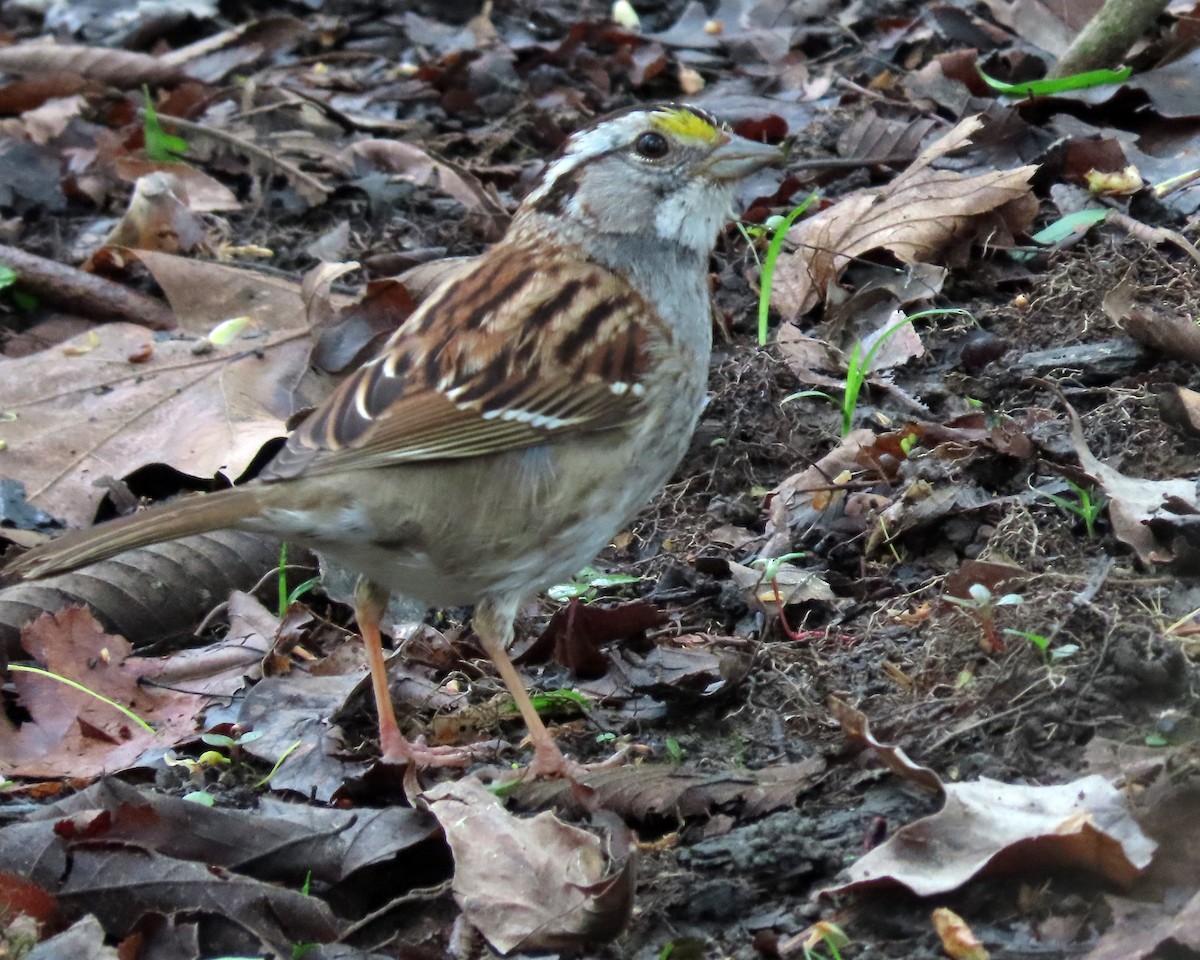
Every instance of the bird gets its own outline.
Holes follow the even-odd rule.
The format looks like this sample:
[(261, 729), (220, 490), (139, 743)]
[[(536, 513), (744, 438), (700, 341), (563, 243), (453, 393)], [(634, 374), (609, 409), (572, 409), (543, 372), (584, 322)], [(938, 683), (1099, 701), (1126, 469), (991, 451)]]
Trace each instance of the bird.
[(26, 580), (61, 573), (146, 545), (224, 528), (264, 532), (309, 548), (359, 574), (353, 606), (368, 658), (383, 761), (426, 767), (463, 763), (461, 747), (430, 746), (401, 734), (390, 695), (379, 624), (392, 591), (434, 607), (473, 606), (472, 627), (523, 716), (534, 752), (526, 772), (534, 776), (569, 776), (570, 765), (538, 715), (508, 654), (520, 605), (537, 591), (575, 575), (659, 492), (682, 459), (705, 401), (712, 332), (709, 261), (740, 181), (783, 158), (779, 147), (739, 137), (699, 107), (671, 102), (632, 107), (596, 120), (572, 134), (519, 205), (504, 236), (466, 269), (448, 276), (368, 360), (304, 420), (255, 479), (223, 491), (190, 495), (51, 540), (9, 563), (4, 573)]

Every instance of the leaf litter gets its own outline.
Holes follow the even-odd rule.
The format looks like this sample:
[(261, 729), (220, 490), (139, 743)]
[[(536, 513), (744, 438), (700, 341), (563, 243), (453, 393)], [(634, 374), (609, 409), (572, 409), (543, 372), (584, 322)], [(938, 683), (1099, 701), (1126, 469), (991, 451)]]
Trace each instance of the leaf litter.
[[(601, 561), (634, 581), (620, 591), (669, 618), (627, 635), (599, 615), (584, 646), (558, 634), (559, 661), (523, 666), (544, 688), (573, 688), (587, 708), (555, 720), (575, 751), (652, 753), (654, 762), (587, 774), (596, 801), (648, 835), (636, 924), (597, 956), (659, 956), (682, 930), (696, 931), (727, 956), (794, 955), (833, 910), (851, 932), (842, 952), (880, 948), (921, 960), (934, 954), (930, 907), (960, 954), (1031, 937), (1091, 956), (1144, 956), (1189, 943), (1195, 888), (1186, 878), (1188, 690), (1196, 653), (1185, 619), (1200, 602), (1162, 569), (1190, 570), (1195, 452), (1179, 434), (1196, 376), (1182, 347), (1195, 294), (1190, 240), (1149, 199), (1185, 216), (1195, 208), (1193, 58), (1177, 4), (1131, 55), (1135, 74), (1118, 85), (999, 103), (975, 69), (1017, 85), (1052, 67), (1051, 55), (1013, 45), (1014, 31), (1044, 50), (1059, 51), (1084, 14), (1008, 4), (831, 9), (837, 33), (771, 3), (732, 0), (717, 7), (638, 9), (642, 33), (545, 4), (535, 28), (496, 9), (463, 23), (410, 13), (372, 33), (359, 22), (284, 16), (206, 25), (203, 40), (162, 31), (157, 56), (101, 45), (33, 49), (37, 20), (10, 25), (0, 186), (8, 238), (76, 264), (96, 248), (47, 235), (39, 211), (52, 211), (72, 240), (106, 235), (98, 210), (131, 210), (124, 239), (158, 249), (190, 249), (199, 224), (175, 206), (163, 217), (126, 203), (134, 180), (159, 173), (142, 153), (143, 83), (166, 130), (183, 141), (188, 214), (218, 209), (239, 245), (218, 238), (217, 255), (271, 255), (294, 278), (318, 255), (448, 276), (437, 255), (478, 251), (570, 128), (635, 98), (692, 95), (758, 138), (799, 134), (798, 149), (856, 159), (867, 169), (821, 171), (824, 210), (795, 227), (771, 305), (785, 320), (768, 352), (753, 351), (745, 248), (726, 242), (714, 262), (722, 324), (711, 402), (682, 476)], [(78, 448), (115, 429), (128, 440), (89, 469), (145, 496), (137, 466), (164, 462), (192, 477), (238, 476), (291, 413), (320, 398), (324, 377), (307, 370), (313, 336), (326, 331), (327, 372), (354, 364), (422, 292), (416, 274), (346, 311), (331, 267), (302, 288), (249, 270), (218, 273), (201, 244), (187, 259), (105, 249), (95, 266), (125, 283), (150, 270), (182, 322), (181, 340), (105, 326), (65, 339), (45, 326), (37, 376), (65, 369), (64, 391), (102, 358), (131, 382), (161, 382), (219, 324), (268, 304), (249, 336), (207, 358), (247, 366), (280, 395), (247, 417), (254, 438), (237, 447), (227, 426), (245, 411), (196, 391), (173, 413), (202, 425), (210, 449), (191, 450), (152, 430), (155, 396), (106, 425), (78, 424)], [(198, 764), (202, 728), (263, 734), (194, 778), (179, 767), (155, 768), (162, 789), (206, 793), (248, 824), (286, 796), (293, 811), (341, 803), (359, 820), (404, 792), (362, 749), (364, 691), (344, 609), (319, 604), (290, 620), (238, 597), (224, 645), (155, 665), (208, 709), (178, 732), (182, 757)], [(313, 891), (290, 866), (278, 910), (307, 909), (311, 926), (285, 932), (248, 905), (256, 890), (218, 864), (195, 890), (227, 892), (239, 909), (231, 925), (171, 889), (172, 854), (128, 848), (150, 820), (120, 812), (121, 838), (85, 816), (66, 829), (81, 864), (155, 877), (147, 898), (117, 905), (81, 873), (40, 950), (151, 956), (168, 942), (187, 957), (217, 928), (234, 950), (296, 951), (291, 933), (346, 939), (344, 956), (362, 955), (417, 905), (453, 913), (436, 894), (387, 898), (358, 872), (335, 881), (337, 856), (322, 838)], [(1026, 837), (969, 850), (953, 821), (937, 883), (957, 892), (952, 916), (934, 895), (915, 912), (889, 899), (884, 923), (864, 899), (804, 900), (849, 859), (870, 867), (882, 834), (931, 828), (895, 778), (855, 765), (861, 747), (899, 757), (865, 729), (848, 751), (822, 705), (832, 692), (859, 705), (955, 797), (982, 794), (981, 819), (1032, 799), (1047, 815)], [(392, 667), (413, 732), (481, 740), (485, 765), (506, 758), (504, 703), (451, 612), (451, 629), (409, 637)], [(903, 308), (927, 302), (971, 309), (977, 325), (936, 320), (881, 347), (841, 441), (833, 408), (778, 402), (807, 383), (840, 395), (849, 349)], [(3, 425), (8, 471), (60, 520), (89, 523), (106, 495), (61, 459), (49, 479), (31, 471), (20, 417)], [(1179, 738), (1168, 753), (1104, 775), (1123, 784), (1136, 824), (1160, 846), (1150, 861), (1120, 797), (1080, 773), (1081, 744), (1101, 730), (1127, 741)], [(1040, 905), (996, 881), (965, 881), (1025, 846), (1113, 876), (1109, 896), (1063, 897), (1068, 882), (1025, 857), (1020, 882), (1045, 886)], [(993, 591), (1017, 570), (1025, 603), (1003, 613), (1030, 640), (987, 651), (943, 598)], [(74, 701), (37, 714), (112, 770), (125, 742)], [(747, 184), (748, 231), (810, 191), (799, 161), (787, 176)], [(1096, 204), (1083, 187), (1115, 173), (1131, 186), (1104, 191), (1105, 217), (1039, 245), (1044, 229)], [(433, 885), (451, 876), (449, 854), (410, 856), (377, 837), (363, 843)], [(1066, 490), (1061, 475), (1109, 502), (1088, 525), (1040, 492)], [(32, 738), (23, 678), (15, 672), (6, 691), (9, 726)], [(1120, 279), (1161, 310), (1105, 309), (1100, 299)], [(133, 604), (167, 606), (178, 589), (123, 583)], [(270, 549), (253, 575), (219, 580), (208, 607), (272, 569)], [(181, 814), (164, 832), (183, 839), (204, 808), (176, 798)], [(250, 359), (254, 349), (293, 332), (295, 355)], [(96, 671), (86, 642), (61, 662), (82, 677)], [(125, 35), (100, 12), (87, 20), (92, 37)], [(162, 722), (147, 690), (113, 687)], [(517, 950), (540, 920), (503, 933), (491, 933)], [(533, 783), (533, 805), (577, 801)], [(33, 781), (10, 786), (12, 798), (63, 788)], [(1095, 806), (1044, 803), (1077, 787)], [(977, 112), (986, 120), (968, 135), (948, 123)], [(919, 886), (935, 865), (906, 862)], [(239, 72), (255, 78), (249, 86), (219, 87)], [(145, 788), (130, 810), (162, 796)], [(60, 607), (76, 585), (45, 598)], [(495, 893), (496, 872), (474, 876)]]

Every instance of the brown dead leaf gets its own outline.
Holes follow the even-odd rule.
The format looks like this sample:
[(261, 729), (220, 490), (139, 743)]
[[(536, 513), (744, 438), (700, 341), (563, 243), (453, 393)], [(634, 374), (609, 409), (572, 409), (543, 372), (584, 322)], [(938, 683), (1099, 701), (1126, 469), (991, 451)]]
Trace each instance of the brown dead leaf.
[[(104, 492), (94, 481), (115, 473), (124, 475), (148, 463), (162, 461), (195, 476), (210, 477), (222, 471), (237, 477), (267, 440), (280, 436), (293, 409), (291, 389), (308, 363), (309, 342), (305, 330), (293, 329), (237, 342), (199, 357), (191, 352), (192, 343), (181, 340), (160, 342), (147, 362), (132, 365), (128, 359), (145, 345), (150, 332), (130, 324), (111, 324), (96, 333), (100, 344), (85, 354), (48, 351), (5, 363), (0, 369), (0, 408), (17, 416), (5, 428), (10, 472), (28, 484), (30, 502), (72, 525), (87, 524)], [(63, 349), (70, 351), (86, 345), (87, 335), (69, 340)]]
[(604, 676), (610, 661), (599, 649), (606, 644), (618, 641), (644, 642), (646, 631), (668, 623), (667, 615), (656, 605), (641, 600), (612, 606), (585, 604), (573, 599), (567, 606), (556, 611), (540, 637), (517, 659), (517, 663), (536, 663), (551, 659), (569, 669), (574, 675), (588, 679)]
[(989, 561), (974, 559), (965, 559), (957, 569), (947, 577), (943, 584), (944, 595), (967, 600), (971, 599), (970, 586), (977, 584), (981, 584), (994, 594), (1009, 592), (1012, 586), (1023, 583), (1029, 579), (1029, 572), (1018, 565), (1000, 561)]
[(139, 684), (139, 678), (153, 673), (157, 663), (130, 656), (132, 647), (123, 638), (106, 634), (87, 609), (77, 607), (41, 617), (26, 628), (21, 639), (25, 648), (43, 669), (72, 681), (127, 708), (155, 726), (155, 733), (148, 732), (111, 706), (86, 693), (45, 676), (15, 671), (11, 677), (19, 702), (33, 719), (17, 725), (5, 715), (0, 717), (0, 764), (10, 776), (39, 777), (91, 777), (128, 768), (150, 749), (164, 749), (195, 733), (195, 717), (208, 700), (188, 693)]
[(365, 675), (364, 671), (356, 674), (317, 676), (296, 673), (262, 679), (247, 693), (238, 714), (238, 724), (262, 736), (244, 746), (245, 751), (271, 767), (279, 764), (269, 783), (273, 790), (296, 792), (324, 803), (330, 801), (347, 780), (362, 776), (370, 766), (369, 762), (349, 760), (345, 757), (346, 745), (341, 726), (332, 720), (339, 707), (362, 688)]
[(804, 334), (793, 322), (783, 322), (777, 330), (776, 341), (785, 362), (801, 383), (837, 389), (844, 389), (845, 379), (831, 374), (846, 369), (846, 360), (833, 345), (824, 340)]
[[(196, 353), (197, 341), (175, 339), (157, 342), (148, 361), (132, 365), (128, 359), (142, 350), (151, 335), (142, 327), (115, 323), (51, 350), (7, 362), (0, 367), (0, 409), (17, 415), (5, 428), (9, 472), (26, 482), (30, 501), (68, 523), (79, 525), (89, 522), (104, 491), (93, 484), (102, 476), (124, 475), (150, 462), (165, 462), (193, 476), (240, 475), (265, 442), (284, 433), (286, 420), (298, 409), (321, 398), (313, 395), (300, 402), (294, 396), (307, 369), (311, 344), (298, 285), (243, 270), (145, 250), (138, 254), (166, 292), (183, 328), (206, 335), (218, 322), (246, 314), (254, 323), (232, 343)], [(80, 354), (94, 335), (98, 345)]]
[(1144, 834), (1128, 813), (1124, 795), (1101, 776), (1090, 776), (1065, 784), (1050, 786), (1009, 785), (990, 780), (944, 785), (945, 804), (941, 812), (906, 825), (847, 869), (847, 881), (829, 892), (837, 893), (898, 883), (921, 897), (947, 893), (980, 876), (1021, 874), (1036, 877), (1050, 870), (1069, 868), (1088, 871), (1118, 885), (1127, 886), (1149, 865), (1156, 844)]
[(1049, 0), (986, 0), (986, 5), (999, 22), (1036, 46), (1058, 57), (1065, 53), (1074, 37), (1102, 5), (1101, 0), (1072, 0), (1068, 3), (1053, 2)]
[(1188, 436), (1194, 438), (1200, 437), (1200, 393), (1178, 385), (1165, 385), (1157, 395), (1160, 415), (1163, 421)]
[(756, 566), (750, 567), (734, 562), (729, 563), (730, 574), (734, 582), (745, 594), (748, 601), (762, 610), (774, 613), (780, 607), (815, 600), (829, 602), (834, 601), (834, 593), (823, 578), (814, 571), (802, 569), (789, 562), (773, 564), (774, 575), (771, 579), (766, 578), (767, 568), (760, 562)]
[(116, 173), (123, 179), (133, 182), (145, 176), (157, 173), (166, 173), (185, 190), (188, 209), (195, 212), (237, 211), (243, 206), (231, 189), (213, 177), (194, 167), (179, 163), (159, 163), (128, 156), (114, 158), (113, 166)]
[(31, 950), (27, 956), (28, 960), (52, 960), (69, 957), (73, 960), (120, 960), (119, 949), (105, 945), (106, 934), (99, 920), (89, 913), (76, 921), (65, 930), (41, 942)]
[(1183, 956), (1200, 954), (1200, 892), (1181, 905), (1148, 902), (1109, 896), (1107, 900), (1113, 914), (1113, 925), (1100, 938), (1083, 960), (1150, 960), (1174, 955)]
[[(22, 658), (19, 642), (20, 628), (43, 612), (56, 612), (69, 606), (86, 604), (109, 632), (123, 635), (135, 648), (191, 636), (214, 605), (214, 598), (228, 595), (234, 588), (248, 588), (279, 562), (280, 542), (257, 534), (225, 530), (154, 545), (75, 571), (32, 582), (20, 582), (0, 588), (0, 644), (11, 660)], [(291, 557), (297, 562), (304, 562), (294, 549)]]
[(172, 86), (186, 79), (182, 71), (150, 55), (126, 50), (42, 42), (23, 43), (0, 49), (0, 70), (21, 75), (39, 75), (51, 73), (69, 73), (100, 81), (120, 89), (133, 89), (145, 84), (153, 86)]
[[(1024, 229), (1036, 213), (1037, 205), (1030, 195), (1029, 181), (1037, 167), (1027, 166), (968, 177), (954, 171), (931, 169), (933, 160), (967, 143), (980, 124), (978, 117), (969, 117), (925, 150), (912, 165), (882, 189), (849, 194), (830, 207), (792, 227), (788, 239), (797, 249), (777, 263), (772, 291), (772, 303), (788, 319), (795, 319), (819, 302), (853, 258), (874, 249), (887, 249), (904, 263), (932, 262), (953, 245), (968, 246), (983, 225), (993, 230), (1002, 224), (1010, 233)], [(1000, 217), (999, 224), (984, 215)]]
[[(641, 820), (659, 816), (706, 817), (718, 811), (735, 811), (743, 818), (752, 819), (794, 804), (798, 795), (809, 789), (825, 769), (825, 761), (818, 756), (800, 762), (752, 770), (742, 769), (699, 772), (673, 765), (651, 763), (587, 771), (577, 776), (577, 782), (587, 788), (594, 804), (626, 818)], [(518, 805), (532, 809), (572, 803), (573, 784), (563, 781), (539, 780), (522, 783), (511, 794)]]
[(513, 816), (477, 779), (470, 777), (456, 782), (441, 784), (424, 794), (432, 813), (443, 826), (455, 860), (454, 895), (465, 917), (501, 955), (520, 948), (526, 951), (559, 951), (612, 939), (624, 929), (633, 907), (635, 848), (632, 836), (618, 821), (604, 840), (584, 830), (567, 825), (548, 812), (527, 820)]
[(417, 186), (435, 188), (459, 201), (468, 211), (485, 213), (507, 217), (507, 212), (474, 176), (447, 161), (435, 158), (416, 145), (393, 139), (368, 139), (357, 141), (339, 155), (339, 160), (352, 166), (356, 159), (362, 159), (374, 168), (388, 171)]
[(1183, 505), (1192, 513), (1200, 512), (1200, 504), (1194, 479), (1154, 480), (1128, 477), (1098, 460), (1090, 451), (1083, 436), (1082, 425), (1074, 409), (1068, 405), (1067, 410), (1071, 423), (1071, 438), (1082, 470), (1102, 491), (1108, 500), (1108, 516), (1116, 536), (1133, 549), (1144, 563), (1164, 563), (1174, 559), (1174, 552), (1160, 542), (1148, 522), (1159, 517), (1170, 518), (1164, 508), (1169, 499)]
[(45, 145), (63, 133), (71, 119), (79, 115), (87, 105), (87, 99), (80, 94), (46, 100), (40, 107), (23, 112), (21, 119), (21, 123), (28, 138), (33, 144)]
[(932, 769), (914, 763), (901, 748), (884, 744), (875, 738), (870, 729), (869, 721), (865, 714), (836, 697), (830, 697), (829, 702), (830, 711), (840, 724), (844, 735), (853, 743), (871, 749), (886, 767), (897, 775), (931, 793), (940, 794), (946, 792), (943, 783)]
[(370, 281), (360, 300), (343, 308), (322, 330), (313, 354), (313, 364), (326, 372), (341, 373), (369, 359), (417, 306), (404, 281), (393, 278)]

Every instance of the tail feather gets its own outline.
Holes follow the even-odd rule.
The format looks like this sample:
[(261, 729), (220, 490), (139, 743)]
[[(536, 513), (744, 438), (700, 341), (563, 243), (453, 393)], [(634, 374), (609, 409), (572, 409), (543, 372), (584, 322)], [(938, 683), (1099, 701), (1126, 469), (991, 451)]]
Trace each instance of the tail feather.
[(3, 574), (28, 580), (65, 572), (109, 558), (126, 551), (191, 535), (239, 526), (239, 522), (258, 513), (260, 508), (259, 491), (249, 487), (192, 496), (160, 505), (86, 530), (67, 533), (50, 542), (29, 551), (4, 568)]

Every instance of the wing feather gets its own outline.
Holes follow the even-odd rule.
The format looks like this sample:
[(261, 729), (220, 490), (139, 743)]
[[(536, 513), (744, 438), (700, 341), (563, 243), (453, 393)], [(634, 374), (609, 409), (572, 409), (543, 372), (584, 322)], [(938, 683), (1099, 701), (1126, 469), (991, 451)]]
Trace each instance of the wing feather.
[(575, 432), (611, 429), (637, 416), (642, 402), (642, 382), (655, 357), (654, 343), (670, 340), (670, 331), (651, 313), (637, 291), (619, 275), (562, 251), (501, 244), (483, 257), (475, 269), (444, 284), (393, 335), (378, 356), (354, 373), (296, 430), (263, 475), (267, 480), (432, 460), (473, 457), (537, 445)]

